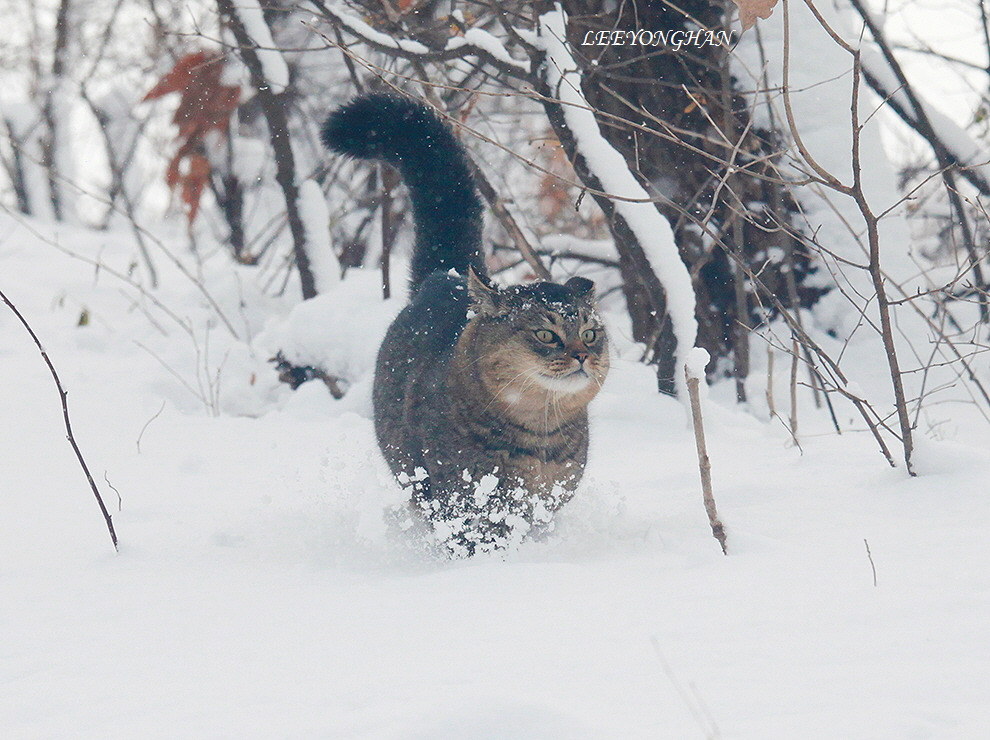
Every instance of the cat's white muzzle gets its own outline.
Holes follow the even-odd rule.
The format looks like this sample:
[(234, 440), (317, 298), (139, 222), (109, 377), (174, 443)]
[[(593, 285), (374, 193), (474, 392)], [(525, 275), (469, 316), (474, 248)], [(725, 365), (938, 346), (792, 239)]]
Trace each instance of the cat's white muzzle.
[(538, 383), (548, 390), (560, 393), (575, 393), (584, 389), (591, 381), (591, 376), (581, 368), (573, 372), (563, 376), (549, 376), (539, 372), (536, 377)]

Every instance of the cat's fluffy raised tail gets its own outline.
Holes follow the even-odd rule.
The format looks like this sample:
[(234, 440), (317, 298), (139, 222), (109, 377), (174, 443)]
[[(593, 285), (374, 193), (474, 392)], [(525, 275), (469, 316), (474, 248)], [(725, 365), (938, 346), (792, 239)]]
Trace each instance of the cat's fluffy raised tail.
[(378, 93), (362, 96), (333, 112), (322, 128), (322, 140), (327, 147), (335, 152), (360, 158), (384, 160), (396, 166), (410, 192), (416, 227), (416, 239), (410, 280), (414, 293), (431, 273), (453, 269), (464, 276), (470, 266), (481, 275), (485, 275), (481, 249), (482, 204), (473, 179), (467, 154), (450, 129), (433, 110), (421, 103), (398, 95)]

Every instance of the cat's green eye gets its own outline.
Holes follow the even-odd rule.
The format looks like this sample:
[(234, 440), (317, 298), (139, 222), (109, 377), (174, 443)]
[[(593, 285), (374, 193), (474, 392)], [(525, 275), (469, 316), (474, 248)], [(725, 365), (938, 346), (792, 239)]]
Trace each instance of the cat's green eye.
[(544, 344), (551, 344), (557, 342), (557, 337), (555, 333), (546, 329), (539, 329), (534, 332), (537, 339)]
[(586, 344), (591, 344), (596, 340), (597, 336), (597, 331), (593, 329), (585, 329), (581, 334), (581, 340)]

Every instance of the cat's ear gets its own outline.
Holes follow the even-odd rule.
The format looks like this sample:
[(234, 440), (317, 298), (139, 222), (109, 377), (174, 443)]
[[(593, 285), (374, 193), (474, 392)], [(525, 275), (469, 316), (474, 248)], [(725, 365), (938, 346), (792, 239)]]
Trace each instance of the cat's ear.
[(496, 287), (488, 285), (476, 272), (473, 267), (468, 267), (468, 289), (473, 309), (482, 315), (497, 316), (505, 313), (501, 292)]
[(581, 277), (571, 277), (564, 285), (572, 294), (575, 298), (582, 299), (592, 299), (594, 295), (595, 284), (592, 280)]

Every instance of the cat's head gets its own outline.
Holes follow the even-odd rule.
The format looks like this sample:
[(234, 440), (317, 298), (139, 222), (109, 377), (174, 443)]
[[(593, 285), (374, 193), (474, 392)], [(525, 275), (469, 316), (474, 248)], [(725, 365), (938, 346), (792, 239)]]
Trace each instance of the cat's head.
[(596, 307), (593, 281), (576, 276), (563, 284), (543, 282), (500, 289), (489, 285), (470, 270), (468, 288), (472, 303), (474, 330), (484, 377), (492, 393), (511, 405), (540, 403), (548, 397), (562, 408), (582, 409), (598, 392), (609, 368), (608, 337)]

